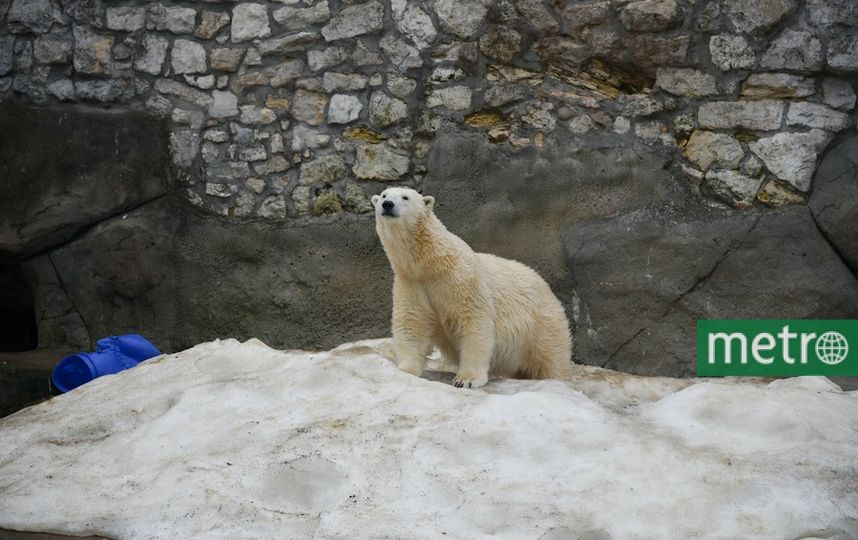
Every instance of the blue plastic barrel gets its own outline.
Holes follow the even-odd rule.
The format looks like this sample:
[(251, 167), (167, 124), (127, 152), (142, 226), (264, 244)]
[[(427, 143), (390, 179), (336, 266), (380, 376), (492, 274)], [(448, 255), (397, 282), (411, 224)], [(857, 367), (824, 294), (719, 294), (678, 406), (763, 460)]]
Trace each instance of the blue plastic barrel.
[(62, 392), (66, 392), (103, 375), (112, 374), (135, 366), (145, 360), (160, 355), (160, 351), (145, 338), (137, 334), (127, 334), (118, 336), (112, 336), (98, 340), (96, 352), (83, 352), (69, 356), (60, 361), (53, 370), (52, 379), (54, 386)]

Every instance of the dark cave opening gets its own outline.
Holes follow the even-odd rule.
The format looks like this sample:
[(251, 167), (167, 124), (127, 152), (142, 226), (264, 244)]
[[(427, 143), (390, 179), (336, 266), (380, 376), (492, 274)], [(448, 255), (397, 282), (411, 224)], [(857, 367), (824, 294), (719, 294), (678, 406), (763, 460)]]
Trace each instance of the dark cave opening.
[(18, 352), (36, 349), (38, 345), (38, 338), (36, 317), (32, 294), (19, 264), (0, 265), (0, 352)]

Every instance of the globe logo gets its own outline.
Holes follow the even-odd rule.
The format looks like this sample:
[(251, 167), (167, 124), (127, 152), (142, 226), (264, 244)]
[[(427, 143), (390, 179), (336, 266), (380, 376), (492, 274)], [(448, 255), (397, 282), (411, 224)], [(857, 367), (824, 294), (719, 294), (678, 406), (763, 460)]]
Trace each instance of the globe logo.
[(836, 365), (843, 361), (847, 356), (849, 348), (848, 342), (842, 334), (833, 331), (829, 331), (821, 335), (817, 340), (815, 346), (816, 356), (824, 363), (830, 365)]

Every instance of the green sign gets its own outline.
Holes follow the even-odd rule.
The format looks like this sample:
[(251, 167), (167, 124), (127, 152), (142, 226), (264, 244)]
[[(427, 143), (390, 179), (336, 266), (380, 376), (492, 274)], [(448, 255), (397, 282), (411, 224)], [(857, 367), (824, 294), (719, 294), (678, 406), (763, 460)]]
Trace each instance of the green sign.
[(858, 320), (698, 320), (696, 330), (697, 376), (792, 376), (813, 375), (836, 376), (858, 376)]

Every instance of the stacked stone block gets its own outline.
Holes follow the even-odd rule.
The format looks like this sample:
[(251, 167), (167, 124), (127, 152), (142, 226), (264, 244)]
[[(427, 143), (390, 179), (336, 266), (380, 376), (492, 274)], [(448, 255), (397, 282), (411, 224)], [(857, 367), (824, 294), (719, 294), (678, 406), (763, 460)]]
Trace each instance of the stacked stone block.
[(438, 129), (476, 130), (511, 152), (551, 144), (574, 154), (595, 146), (622, 145), (635, 138), (674, 154), (683, 172), (705, 196), (733, 206), (803, 204), (810, 190), (819, 155), (838, 134), (853, 127), (858, 59), (858, 8), (853, 0), (433, 0), (280, 0), (143, 2), (128, 0), (6, 0), (0, 19), (0, 100), (28, 100), (37, 104), (78, 103), (144, 110), (169, 121), (172, 158), (189, 201), (207, 210), (235, 218), (300, 219), (334, 213), (371, 211), (367, 196), (391, 182), (419, 185), (425, 173), (428, 153)]

